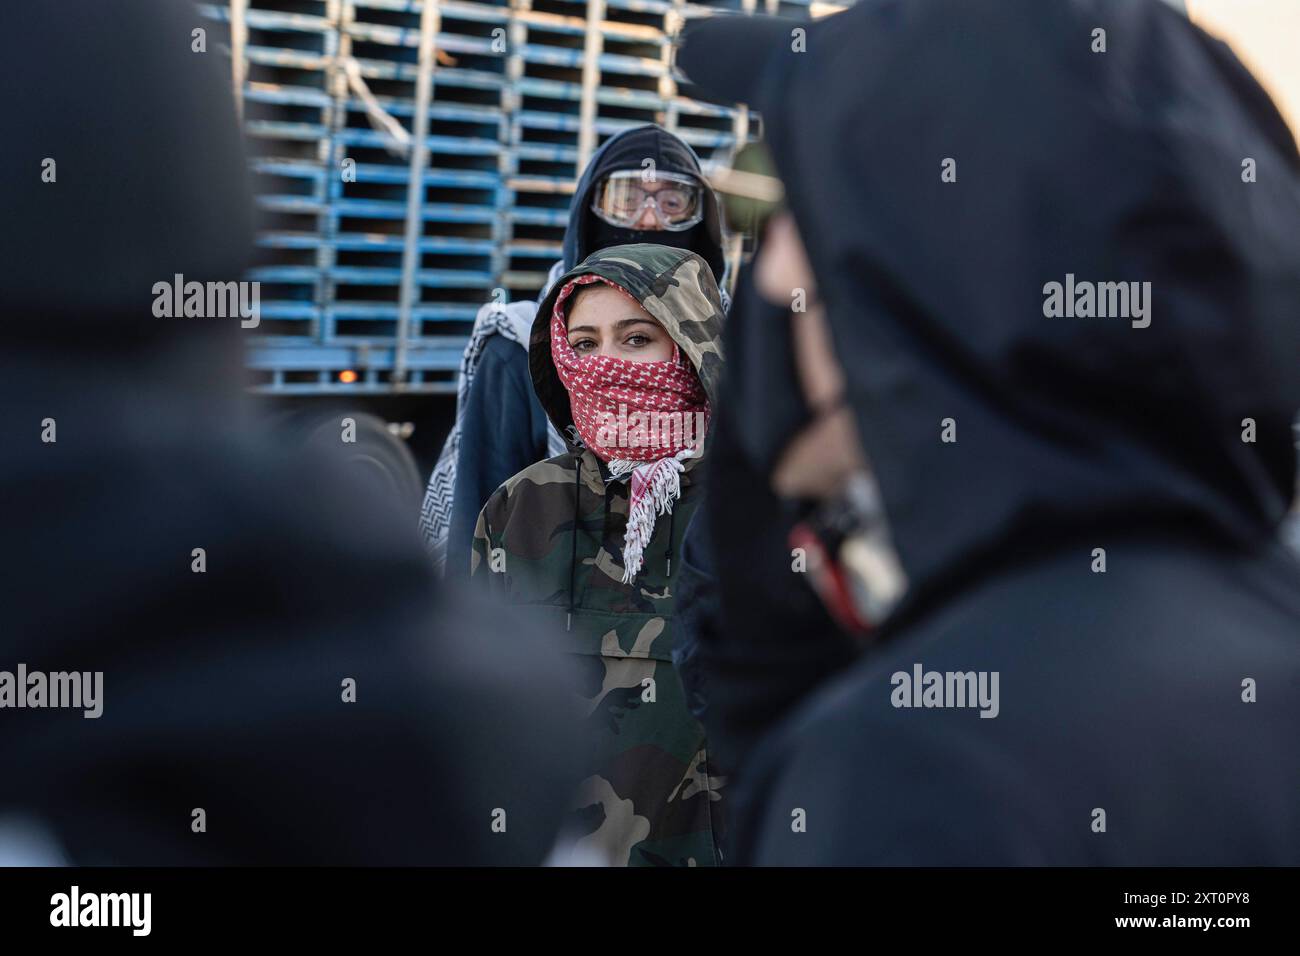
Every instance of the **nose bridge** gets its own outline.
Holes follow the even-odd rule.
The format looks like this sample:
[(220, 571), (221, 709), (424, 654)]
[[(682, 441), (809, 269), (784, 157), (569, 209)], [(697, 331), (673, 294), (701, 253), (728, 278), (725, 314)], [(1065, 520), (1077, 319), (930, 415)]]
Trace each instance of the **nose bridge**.
[(657, 207), (656, 205), (657, 201), (652, 194), (648, 194), (642, 204), (641, 212), (636, 224), (638, 228), (650, 230), (654, 230), (659, 228), (658, 220), (656, 212)]

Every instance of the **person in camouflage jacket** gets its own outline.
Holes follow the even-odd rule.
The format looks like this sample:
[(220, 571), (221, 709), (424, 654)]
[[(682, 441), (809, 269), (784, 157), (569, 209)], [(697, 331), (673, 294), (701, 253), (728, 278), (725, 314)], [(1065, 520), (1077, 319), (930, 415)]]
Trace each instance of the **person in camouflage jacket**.
[(711, 763), (702, 728), (688, 711), (683, 688), (672, 666), (674, 594), (681, 540), (702, 495), (700, 457), (688, 457), (680, 474), (680, 497), (655, 522), (634, 581), (625, 584), (624, 545), (629, 506), (629, 478), (612, 477), (608, 466), (577, 435), (567, 391), (552, 359), (551, 323), (558, 296), (576, 279), (594, 276), (627, 292), (663, 327), (694, 370), (710, 405), (716, 396), (723, 358), (720, 345), (723, 308), (717, 283), (704, 259), (687, 250), (639, 243), (601, 249), (557, 281), (540, 306), (530, 337), (530, 373), (541, 404), (569, 447), (565, 454), (534, 464), (507, 481), (489, 498), (478, 519), (471, 558), (471, 577), (555, 626), (579, 662), (583, 684), (579, 691), (594, 740), (583, 779), (577, 780), (569, 851), (582, 859), (599, 859), (615, 865), (712, 865), (720, 862), (723, 781)]

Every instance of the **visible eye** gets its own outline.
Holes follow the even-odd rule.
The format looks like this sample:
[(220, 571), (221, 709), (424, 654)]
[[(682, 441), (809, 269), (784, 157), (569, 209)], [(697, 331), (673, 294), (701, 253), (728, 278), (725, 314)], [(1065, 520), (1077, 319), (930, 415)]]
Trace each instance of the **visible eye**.
[(616, 187), (609, 183), (606, 188), (606, 204), (621, 212), (632, 212), (638, 210), (644, 205), (647, 193), (637, 185), (624, 185)]
[(651, 337), (641, 333), (634, 333), (625, 340), (625, 345), (635, 348), (640, 348), (652, 343)]
[(571, 347), (577, 352), (589, 351), (597, 346), (594, 340), (588, 337), (570, 343)]
[(660, 207), (666, 214), (678, 214), (684, 212), (690, 203), (690, 197), (686, 192), (676, 189), (665, 189), (655, 195)]

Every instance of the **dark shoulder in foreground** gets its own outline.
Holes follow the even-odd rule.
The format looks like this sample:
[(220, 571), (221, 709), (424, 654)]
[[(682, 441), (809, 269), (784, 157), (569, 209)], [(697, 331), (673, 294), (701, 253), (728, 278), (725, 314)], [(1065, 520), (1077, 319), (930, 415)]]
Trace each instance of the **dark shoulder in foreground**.
[(1300, 716), (1300, 570), (1281, 553), (1238, 557), (1139, 544), (1120, 550), (1124, 574), (1091, 574), (1085, 557), (1068, 554), (989, 582), (962, 595), (818, 693), (759, 748), (739, 815), (737, 844), (749, 864), (790, 865), (1294, 865), (1300, 862), (1300, 757), (1279, 761), (1278, 754), (1296, 754), (1293, 738)]

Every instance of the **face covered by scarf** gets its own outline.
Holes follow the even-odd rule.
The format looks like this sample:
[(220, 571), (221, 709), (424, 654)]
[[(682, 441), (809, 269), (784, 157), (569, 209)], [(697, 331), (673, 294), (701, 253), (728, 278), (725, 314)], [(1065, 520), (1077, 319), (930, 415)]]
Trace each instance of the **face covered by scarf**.
[(640, 362), (600, 355), (581, 355), (569, 344), (565, 304), (579, 286), (600, 281), (637, 300), (618, 285), (595, 275), (582, 275), (565, 285), (557, 295), (551, 321), (551, 354), (558, 376), (568, 392), (574, 426), (587, 447), (605, 463), (612, 477), (630, 476), (628, 524), (624, 544), (624, 583), (631, 583), (642, 566), (644, 549), (649, 543), (657, 516), (672, 510), (673, 502), (680, 497), (680, 476), (687, 460), (700, 454), (709, 418), (708, 399), (695, 369), (683, 359), (675, 342), (671, 360)]

